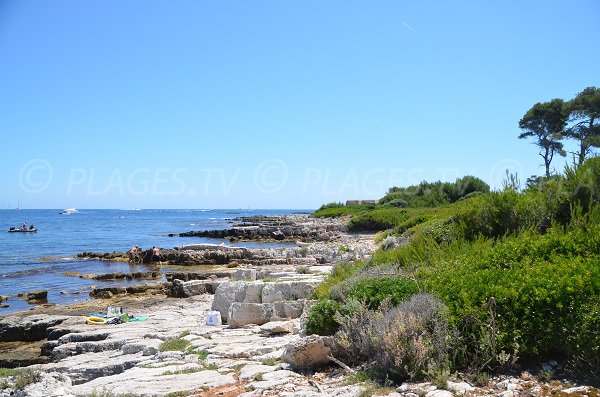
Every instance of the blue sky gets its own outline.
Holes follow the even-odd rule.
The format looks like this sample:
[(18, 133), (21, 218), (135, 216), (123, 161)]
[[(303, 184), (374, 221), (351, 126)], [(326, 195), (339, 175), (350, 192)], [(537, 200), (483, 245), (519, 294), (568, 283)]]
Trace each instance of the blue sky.
[[(0, 130), (2, 135), (0, 208), (20, 206), (32, 208), (314, 208), (325, 202), (381, 197), (391, 185), (409, 185), (424, 180), (451, 180), (466, 174), (476, 175), (497, 187), (507, 167), (523, 178), (544, 172), (535, 146), (518, 139), (518, 121), (534, 103), (558, 97), (569, 99), (588, 86), (600, 86), (598, 42), (600, 3), (594, 0), (529, 2), (515, 1), (496, 2), (302, 1), (54, 1), (2, 0), (0, 4)], [(565, 162), (562, 158), (554, 166), (560, 170)]]

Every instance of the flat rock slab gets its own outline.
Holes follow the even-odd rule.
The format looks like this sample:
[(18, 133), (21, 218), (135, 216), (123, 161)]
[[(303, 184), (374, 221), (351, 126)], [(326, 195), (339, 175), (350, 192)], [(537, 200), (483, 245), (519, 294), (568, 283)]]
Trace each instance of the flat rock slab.
[(100, 392), (105, 391), (109, 392), (113, 395), (127, 394), (149, 396), (164, 396), (170, 393), (183, 392), (192, 392), (200, 389), (204, 387), (213, 388), (236, 383), (232, 374), (221, 374), (217, 371), (207, 370), (188, 374), (168, 375), (161, 375), (172, 368), (167, 367), (163, 368), (140, 368), (138, 367), (117, 375), (102, 378), (73, 388), (77, 395), (89, 395), (94, 392)]

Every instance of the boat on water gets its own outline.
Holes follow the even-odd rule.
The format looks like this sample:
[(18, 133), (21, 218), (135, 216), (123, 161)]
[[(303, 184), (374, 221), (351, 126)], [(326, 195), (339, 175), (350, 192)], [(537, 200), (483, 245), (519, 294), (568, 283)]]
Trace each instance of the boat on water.
[(33, 233), (37, 232), (37, 228), (35, 227), (24, 228), (18, 227), (9, 227), (11, 228), (7, 231), (9, 232), (12, 233)]
[(73, 214), (78, 212), (78, 210), (74, 208), (68, 208), (58, 213), (64, 215), (68, 215)]

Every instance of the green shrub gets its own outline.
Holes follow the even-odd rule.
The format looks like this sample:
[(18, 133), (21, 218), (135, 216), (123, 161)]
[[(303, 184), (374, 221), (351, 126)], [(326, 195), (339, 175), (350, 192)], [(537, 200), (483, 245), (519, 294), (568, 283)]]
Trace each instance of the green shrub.
[(167, 340), (160, 344), (159, 349), (161, 351), (183, 351), (190, 345), (190, 341), (180, 338), (175, 338), (173, 339)]
[(316, 303), (311, 309), (309, 313), (306, 325), (306, 331), (308, 335), (314, 334), (323, 335), (333, 335), (338, 329), (339, 325), (335, 318), (336, 313), (341, 310), (341, 304), (330, 299), (323, 299)]
[(385, 207), (389, 207), (404, 208), (408, 207), (408, 203), (406, 200), (400, 199), (393, 199), (391, 200), (386, 202), (381, 206)]
[(391, 207), (389, 208), (382, 208), (362, 213), (351, 218), (351, 219), (348, 225), (350, 229), (354, 231), (367, 230), (384, 230), (389, 229), (400, 223), (404, 222), (407, 217), (407, 210), (398, 208)]
[(23, 369), (18, 369), (14, 377), (14, 387), (18, 390), (22, 390), (27, 386), (34, 383), (41, 381), (41, 374), (39, 371), (27, 368)]
[(434, 182), (422, 182), (418, 185), (410, 186), (405, 188), (397, 187), (390, 188), (386, 196), (379, 200), (379, 205), (386, 206), (393, 202), (398, 203), (405, 202), (407, 207), (417, 208), (422, 207), (433, 207), (455, 202), (466, 196), (471, 195), (477, 192), (486, 193), (490, 191), (489, 186), (485, 182), (478, 178), (471, 176), (467, 176), (457, 179), (454, 183)]
[(464, 244), (462, 250), (454, 251), (460, 255), (447, 255), (445, 260), (419, 267), (416, 274), (424, 288), (433, 291), (444, 299), (456, 319), (473, 315), (492, 296), (495, 300), (498, 351), (513, 352), (517, 344), (523, 356), (538, 356), (546, 354), (572, 354), (583, 349), (578, 341), (594, 339), (593, 334), (585, 333), (586, 327), (572, 325), (585, 323), (582, 310), (590, 311), (591, 298), (600, 294), (600, 262), (598, 256), (600, 226), (596, 225), (589, 231), (572, 231), (566, 232), (561, 229), (552, 229), (546, 236), (531, 232), (507, 239), (494, 245), (483, 241), (473, 244)]
[(360, 277), (357, 281), (352, 280), (344, 287), (345, 291), (343, 293), (347, 299), (351, 299), (366, 303), (367, 307), (373, 310), (377, 309), (384, 300), (389, 300), (393, 306), (409, 297), (419, 291), (417, 283), (413, 280), (402, 276), (396, 277), (379, 277), (371, 278), (367, 276), (364, 278)]
[(564, 183), (566, 189), (569, 194), (571, 203), (582, 207), (586, 213), (595, 205), (600, 204), (600, 157), (595, 157), (587, 160), (576, 170), (569, 168), (566, 169), (566, 179)]
[(340, 202), (329, 202), (331, 203), (323, 204), (318, 210), (317, 208), (317, 212), (322, 211), (326, 209), (335, 208), (342, 208), (346, 206), (342, 203)]
[(408, 379), (417, 380), (426, 378), (429, 372), (441, 372), (447, 368), (448, 333), (447, 310), (442, 302), (429, 294), (417, 294), (395, 308), (385, 305), (378, 311), (371, 311), (365, 304), (358, 304), (348, 315), (340, 317), (341, 329), (336, 336), (338, 343), (345, 352), (346, 358), (350, 362), (374, 361), (382, 379), (389, 379), (400, 381)]
[(17, 372), (17, 370), (12, 368), (0, 368), (0, 378), (5, 377), (14, 376)]
[(352, 262), (341, 262), (335, 265), (330, 273), (315, 289), (312, 294), (312, 299), (319, 299), (330, 298), (330, 291), (331, 287), (338, 284), (351, 277), (361, 269), (365, 267), (367, 263), (360, 261), (354, 261)]
[(360, 213), (369, 210), (373, 209), (373, 206), (363, 205), (358, 205), (352, 206), (331, 207), (319, 209), (310, 216), (319, 218), (320, 217), (328, 218), (331, 217), (338, 217), (346, 215), (350, 215)]

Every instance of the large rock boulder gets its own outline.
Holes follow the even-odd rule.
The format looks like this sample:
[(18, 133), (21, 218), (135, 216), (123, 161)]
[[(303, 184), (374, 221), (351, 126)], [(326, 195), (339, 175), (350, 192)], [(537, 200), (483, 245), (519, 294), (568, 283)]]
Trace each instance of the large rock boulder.
[(213, 288), (213, 280), (199, 280), (183, 281), (178, 279), (174, 279), (171, 286), (170, 295), (174, 297), (186, 298), (192, 296), (197, 295), (214, 293)]
[(0, 321), (0, 342), (24, 341), (26, 342), (35, 341), (39, 341), (46, 338), (48, 328), (55, 326), (65, 321), (68, 317), (64, 316), (40, 314), (38, 315), (32, 315), (24, 318), (20, 318), (15, 316), (7, 317)]
[(309, 369), (321, 366), (326, 364), (330, 361), (328, 357), (331, 355), (331, 351), (324, 337), (313, 335), (303, 338), (301, 338), (289, 344), (282, 355), (281, 359), (295, 368), (302, 369)]
[(20, 298), (27, 301), (27, 302), (32, 304), (43, 303), (47, 303), (48, 290), (35, 290), (34, 291), (30, 291), (26, 293), (21, 293), (17, 295)]
[(284, 281), (286, 282), (267, 283), (264, 288), (262, 294), (262, 303), (271, 303), (279, 301), (284, 301), (302, 299), (308, 298), (309, 296), (319, 283), (318, 281)]
[(245, 269), (237, 269), (233, 275), (233, 279), (237, 281), (240, 280), (238, 281), (256, 280), (257, 278), (257, 270), (255, 269), (249, 269), (243, 268)]
[(294, 322), (289, 320), (285, 321), (272, 321), (265, 324), (260, 327), (260, 332), (271, 335), (284, 334), (290, 334), (294, 332)]
[(305, 301), (303, 300), (296, 301), (286, 301), (276, 302), (272, 304), (274, 309), (273, 314), (272, 320), (291, 319), (299, 318), (303, 314)]
[(228, 282), (220, 284), (215, 291), (215, 295), (212, 306), (212, 310), (219, 311), (223, 320), (227, 321), (230, 305), (235, 302), (252, 303), (262, 303), (262, 291), (264, 287), (264, 283), (249, 283), (240, 281), (238, 282)]
[(93, 298), (99, 298), (103, 299), (110, 298), (114, 295), (124, 294), (128, 293), (126, 287), (118, 286), (114, 286), (116, 287), (94, 288), (88, 295)]
[(228, 313), (228, 324), (233, 327), (237, 327), (252, 324), (262, 325), (269, 322), (273, 314), (273, 304), (248, 303), (240, 302), (235, 302), (230, 305)]

